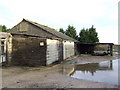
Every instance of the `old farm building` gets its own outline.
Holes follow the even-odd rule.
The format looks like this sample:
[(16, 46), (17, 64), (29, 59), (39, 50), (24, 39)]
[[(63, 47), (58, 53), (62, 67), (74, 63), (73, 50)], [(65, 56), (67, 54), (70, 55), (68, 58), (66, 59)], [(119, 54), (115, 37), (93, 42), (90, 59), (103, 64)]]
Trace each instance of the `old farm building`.
[(6, 56), (8, 56), (7, 53), (8, 55), (11, 51), (11, 45), (12, 47), (11, 42), (12, 37), (10, 33), (0, 32), (0, 64), (6, 61)]
[(61, 61), (65, 59), (74, 55), (75, 55), (75, 42), (77, 42), (77, 41), (49, 27), (24, 19), (20, 22), (20, 23), (13, 27), (9, 32), (12, 36), (12, 51), (9, 57), (8, 58), (8, 62), (9, 62), (15, 65), (23, 65), (34, 66), (47, 65), (52, 64), (52, 63), (57, 61)]

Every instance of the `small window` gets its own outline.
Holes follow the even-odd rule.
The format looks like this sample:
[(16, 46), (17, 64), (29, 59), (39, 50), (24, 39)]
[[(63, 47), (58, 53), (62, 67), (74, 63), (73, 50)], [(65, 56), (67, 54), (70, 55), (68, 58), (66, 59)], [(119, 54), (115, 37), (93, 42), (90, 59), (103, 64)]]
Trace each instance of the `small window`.
[(40, 46), (44, 46), (44, 42), (40, 42)]

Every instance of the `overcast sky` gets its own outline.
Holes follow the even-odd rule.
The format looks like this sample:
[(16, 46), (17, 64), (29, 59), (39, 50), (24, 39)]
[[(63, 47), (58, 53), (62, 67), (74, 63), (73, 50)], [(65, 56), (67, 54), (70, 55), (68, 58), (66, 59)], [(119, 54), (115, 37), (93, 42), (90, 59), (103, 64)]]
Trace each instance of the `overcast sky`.
[(118, 43), (118, 1), (120, 0), (0, 0), (0, 23), (1, 25), (5, 25), (9, 28), (11, 28), (15, 25), (19, 23), (23, 18), (28, 19), (35, 22), (49, 26), (58, 30), (61, 28), (65, 29), (69, 26), (67, 25), (73, 25), (76, 29), (78, 34), (82, 28), (90, 28), (93, 24), (98, 34), (101, 43), (102, 42), (106, 42), (110, 43), (112, 42), (116, 44)]

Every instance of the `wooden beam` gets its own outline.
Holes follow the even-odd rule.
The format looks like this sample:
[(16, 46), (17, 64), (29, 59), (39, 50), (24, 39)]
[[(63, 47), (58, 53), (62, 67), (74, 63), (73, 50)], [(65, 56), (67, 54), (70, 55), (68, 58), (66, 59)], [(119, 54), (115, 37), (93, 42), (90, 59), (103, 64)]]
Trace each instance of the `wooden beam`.
[(113, 45), (109, 44), (110, 46), (110, 55), (113, 56)]

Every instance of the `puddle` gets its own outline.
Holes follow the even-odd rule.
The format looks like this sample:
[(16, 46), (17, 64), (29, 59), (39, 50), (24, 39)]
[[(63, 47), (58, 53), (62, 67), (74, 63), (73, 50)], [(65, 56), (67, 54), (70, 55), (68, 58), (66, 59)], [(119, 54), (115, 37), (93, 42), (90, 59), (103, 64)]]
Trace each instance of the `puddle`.
[(81, 64), (70, 67), (72, 68), (70, 74), (69, 72), (69, 76), (73, 77), (74, 78), (86, 80), (89, 80), (97, 82), (101, 82), (114, 85), (119, 85), (118, 82), (118, 60), (120, 63), (120, 59), (115, 59), (117, 60), (103, 61), (105, 62), (95, 63)]
[(114, 51), (113, 54), (118, 55), (120, 55), (120, 51)]

